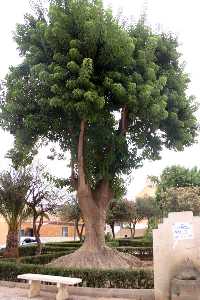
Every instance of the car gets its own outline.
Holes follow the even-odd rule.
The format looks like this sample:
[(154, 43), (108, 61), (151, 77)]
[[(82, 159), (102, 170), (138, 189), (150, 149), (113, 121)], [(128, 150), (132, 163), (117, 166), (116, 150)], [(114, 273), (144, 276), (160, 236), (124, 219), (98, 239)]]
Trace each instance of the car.
[(22, 237), (24, 238), (20, 238), (20, 244), (21, 246), (25, 246), (35, 244), (37, 243), (36, 239), (33, 237)]
[(7, 249), (6, 248), (6, 244), (0, 246), (0, 251), (3, 250)]

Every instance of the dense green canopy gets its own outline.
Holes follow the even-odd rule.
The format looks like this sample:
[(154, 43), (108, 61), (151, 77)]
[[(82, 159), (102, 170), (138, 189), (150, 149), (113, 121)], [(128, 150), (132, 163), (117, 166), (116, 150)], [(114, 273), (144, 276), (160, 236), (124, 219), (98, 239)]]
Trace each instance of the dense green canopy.
[(186, 168), (182, 166), (177, 165), (173, 165), (173, 166), (165, 168), (162, 173), (160, 177), (157, 181), (157, 189), (160, 190), (165, 190), (169, 188), (176, 187), (180, 188), (181, 187), (200, 186), (200, 171), (197, 167), (191, 168), (193, 169)]
[(145, 158), (158, 160), (160, 151), (165, 147), (172, 149), (180, 150), (193, 143), (196, 134), (197, 124), (194, 115), (196, 108), (192, 98), (185, 95), (189, 80), (179, 62), (178, 43), (176, 38), (170, 34), (155, 34), (141, 22), (125, 29), (112, 15), (112, 11), (104, 9), (102, 1), (88, 0), (51, 1), (47, 16), (40, 10), (36, 16), (26, 14), (24, 24), (17, 24), (15, 39), (20, 53), (23, 59), (22, 63), (15, 67), (11, 67), (6, 79), (6, 95), (2, 100), (1, 126), (15, 135), (15, 151), (11, 152), (17, 163), (35, 148), (37, 142), (46, 141), (59, 142), (63, 151), (69, 150), (71, 154), (71, 166), (77, 174), (78, 146), (81, 119), (87, 123), (84, 142), (84, 151), (85, 169), (88, 181), (93, 187), (104, 178), (114, 181), (123, 174), (128, 174), (133, 168), (137, 168)]
[(173, 165), (165, 168), (159, 178), (152, 178), (157, 184), (156, 193), (156, 197), (158, 205), (161, 209), (164, 215), (171, 211), (175, 211), (192, 210), (195, 214), (199, 214), (199, 208), (200, 178), (200, 170), (196, 167), (190, 169), (179, 165)]
[(195, 215), (199, 215), (200, 213), (200, 187), (196, 186), (189, 186), (185, 187), (173, 187), (169, 188), (165, 191), (162, 191), (159, 195), (159, 204), (162, 210), (163, 216), (168, 216), (166, 215), (170, 212), (189, 211), (193, 211), (194, 216)]

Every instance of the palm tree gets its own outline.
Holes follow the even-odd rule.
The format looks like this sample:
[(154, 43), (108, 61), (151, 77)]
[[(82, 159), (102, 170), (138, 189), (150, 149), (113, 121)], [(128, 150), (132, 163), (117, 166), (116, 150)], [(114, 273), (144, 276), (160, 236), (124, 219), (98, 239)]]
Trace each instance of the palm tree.
[(6, 243), (6, 249), (3, 256), (10, 257), (18, 257), (19, 253), (18, 247), (19, 243), (19, 230), (22, 222), (28, 217), (31, 209), (27, 206), (26, 202), (28, 195), (28, 191), (30, 187), (30, 176), (24, 171), (17, 171), (11, 168), (11, 170), (0, 173), (0, 213), (4, 218), (8, 225), (8, 231)]

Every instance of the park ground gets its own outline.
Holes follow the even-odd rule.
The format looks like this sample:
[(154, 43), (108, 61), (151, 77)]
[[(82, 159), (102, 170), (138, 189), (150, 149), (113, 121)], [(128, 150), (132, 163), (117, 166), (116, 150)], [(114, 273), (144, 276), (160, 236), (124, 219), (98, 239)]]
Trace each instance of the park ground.
[[(154, 300), (153, 290), (142, 290), (144, 289), (136, 290), (128, 290), (112, 289), (90, 289), (89, 293), (87, 288), (78, 288), (78, 291), (74, 292), (70, 291), (70, 296), (69, 300), (94, 300), (92, 299), (99, 300), (131, 300), (129, 299), (136, 300)], [(28, 284), (12, 282), (0, 281), (0, 300), (26, 300), (28, 299), (27, 295), (28, 291)], [(39, 297), (35, 297), (34, 300), (56, 300), (56, 288), (53, 286), (43, 286)]]
[[(20, 288), (0, 287), (0, 299), (3, 300), (27, 300), (27, 289), (21, 288)], [(35, 297), (34, 300), (55, 300), (55, 293), (50, 292), (46, 292), (42, 291), (40, 297)], [(71, 300), (92, 300), (94, 299), (94, 297), (82, 296), (73, 296), (73, 295), (68, 299)], [(95, 297), (95, 298), (96, 300), (107, 300), (105, 299), (114, 300), (114, 299), (121, 300), (130, 300), (127, 298), (117, 298), (99, 297)]]
[[(2, 286), (1, 288), (0, 286), (0, 299), (3, 300), (27, 300), (27, 289), (21, 288), (16, 288), (6, 287)], [(34, 300), (55, 300), (55, 293), (50, 292), (46, 292), (42, 291), (40, 297), (35, 297)], [(72, 296), (71, 295), (70, 300), (91, 300), (95, 298), (84, 296)], [(100, 297), (102, 298), (96, 298), (94, 299), (104, 300), (108, 298), (104, 298)], [(125, 298), (122, 299), (125, 300)]]

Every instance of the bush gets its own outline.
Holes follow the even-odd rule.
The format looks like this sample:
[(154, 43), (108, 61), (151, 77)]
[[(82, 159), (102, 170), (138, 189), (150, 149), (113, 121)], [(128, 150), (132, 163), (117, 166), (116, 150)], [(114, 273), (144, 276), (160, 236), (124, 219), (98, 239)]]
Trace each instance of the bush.
[(27, 256), (31, 256), (35, 255), (37, 247), (37, 245), (31, 245), (27, 246), (23, 246), (19, 247), (19, 256), (22, 257)]
[(153, 242), (151, 240), (139, 239), (133, 240), (135, 239), (120, 239), (118, 240), (119, 244), (119, 247), (127, 246), (132, 247), (151, 247), (153, 246)]
[[(50, 246), (44, 245), (42, 248), (42, 254), (47, 254), (61, 252), (70, 252), (70, 253), (75, 251), (76, 249), (77, 251), (77, 247), (66, 247)], [(22, 257), (29, 256), (33, 256), (35, 255), (37, 246), (35, 245), (31, 245), (29, 246), (25, 246), (19, 247), (19, 256)]]
[(42, 254), (54, 253), (62, 251), (67, 251), (65, 252), (69, 251), (73, 252), (78, 249), (76, 248), (78, 247), (66, 247), (50, 246), (44, 245), (42, 248)]
[(105, 235), (105, 240), (106, 242), (110, 242), (114, 239), (113, 238), (110, 232), (107, 232)]
[(63, 251), (59, 252), (50, 254), (46, 254), (35, 256), (29, 256), (20, 258), (20, 263), (27, 264), (31, 264), (44, 265), (49, 263), (53, 260), (57, 258), (71, 253), (70, 251)]
[(152, 260), (153, 258), (153, 248), (151, 247), (116, 247), (117, 250), (121, 252), (130, 254), (135, 256), (142, 260)]
[(119, 244), (118, 240), (112, 240), (112, 241), (105, 243), (110, 247), (118, 247), (119, 245)]
[(19, 263), (5, 262), (0, 261), (0, 280), (17, 281), (17, 275), (27, 273), (39, 273), (43, 274), (63, 276), (70, 277), (78, 277), (83, 279), (82, 286), (92, 287), (99, 288), (114, 288), (149, 289), (153, 288), (153, 271), (150, 269), (145, 269), (123, 270), (106, 270), (84, 269), (65, 269), (45, 267), (40, 265), (23, 264)]
[(70, 242), (56, 242), (46, 243), (45, 246), (58, 247), (68, 247), (66, 248), (70, 247), (79, 248), (82, 244), (82, 242), (77, 241), (74, 241)]

